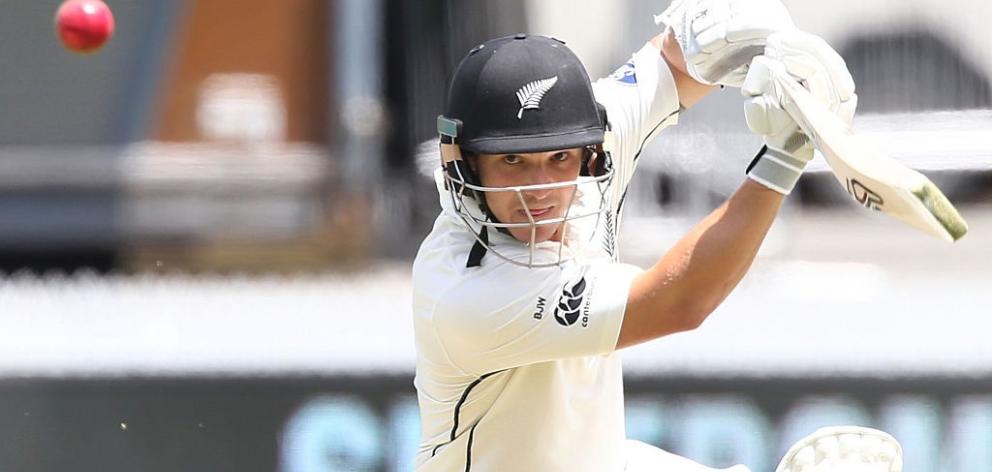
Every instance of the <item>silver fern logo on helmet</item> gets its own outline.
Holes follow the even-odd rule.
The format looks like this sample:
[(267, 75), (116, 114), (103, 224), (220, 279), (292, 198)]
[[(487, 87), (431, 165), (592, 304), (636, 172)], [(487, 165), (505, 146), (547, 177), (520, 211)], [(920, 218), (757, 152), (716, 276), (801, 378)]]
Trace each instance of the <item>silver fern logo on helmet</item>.
[(534, 81), (527, 84), (518, 90), (516, 94), (521, 106), (517, 116), (518, 119), (522, 119), (522, 115), (525, 110), (536, 110), (540, 109), (540, 103), (547, 92), (554, 87), (558, 80), (558, 76), (550, 78)]

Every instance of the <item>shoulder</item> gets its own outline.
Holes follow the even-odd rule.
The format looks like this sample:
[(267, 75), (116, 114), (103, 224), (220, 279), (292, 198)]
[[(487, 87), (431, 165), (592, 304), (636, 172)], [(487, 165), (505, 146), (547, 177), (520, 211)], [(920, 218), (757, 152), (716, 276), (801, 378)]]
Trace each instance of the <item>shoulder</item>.
[[(436, 321), (440, 318), (452, 321), (473, 317), (477, 318), (506, 311), (506, 307), (520, 305), (532, 298), (533, 294), (557, 286), (563, 267), (530, 268), (511, 263), (493, 254), (486, 255), (480, 267), (466, 267), (467, 258), (477, 239), (451, 216), (441, 215), (436, 223), (434, 229), (423, 242), (413, 263), (412, 280), (415, 298), (418, 305), (425, 310), (423, 314)], [(500, 249), (509, 257), (514, 257), (527, 248), (507, 246)]]
[(498, 318), (514, 317), (528, 311), (530, 306), (536, 306), (541, 298), (547, 298), (549, 294), (559, 291), (569, 272), (561, 267), (541, 268), (529, 268), (513, 264), (494, 257), (486, 261), (482, 266), (466, 270), (463, 277), (440, 297), (438, 305), (438, 314), (447, 322), (458, 324)]
[[(640, 269), (624, 264), (605, 262), (589, 265), (569, 264), (557, 267), (539, 269), (523, 267), (504, 262), (485, 268), (470, 269), (458, 283), (454, 284), (440, 296), (435, 307), (435, 321), (454, 331), (483, 329), (488, 331), (497, 330), (518, 322), (532, 322), (542, 320), (546, 314), (550, 314), (559, 303), (575, 305), (566, 308), (571, 312), (583, 308), (595, 298), (617, 300), (609, 304), (624, 303), (628, 294), (630, 282)], [(596, 295), (603, 292), (616, 292), (607, 294)]]
[(420, 244), (413, 265), (413, 280), (415, 284), (433, 279), (438, 275), (446, 273), (454, 273), (460, 275), (461, 271), (465, 264), (465, 259), (475, 240), (474, 236), (453, 216), (442, 212), (437, 218), (431, 231)]

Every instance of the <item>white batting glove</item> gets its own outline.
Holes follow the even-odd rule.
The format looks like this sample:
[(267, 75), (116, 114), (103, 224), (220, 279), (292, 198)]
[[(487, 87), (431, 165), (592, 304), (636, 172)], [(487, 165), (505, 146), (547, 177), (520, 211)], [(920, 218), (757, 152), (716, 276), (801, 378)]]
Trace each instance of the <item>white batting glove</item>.
[(844, 60), (828, 43), (818, 36), (795, 29), (773, 33), (768, 37), (764, 56), (782, 63), (788, 73), (792, 76), (847, 124), (851, 125), (857, 106), (857, 96), (855, 92), (855, 84)]
[(654, 18), (657, 24), (664, 24), (672, 28), (685, 58), (688, 72), (696, 81), (709, 85), (721, 85), (740, 87), (743, 82), (752, 58), (763, 53), (767, 36), (774, 32), (794, 28), (791, 16), (779, 0), (673, 0), (670, 6)]
[(807, 163), (814, 157), (814, 146), (781, 104), (787, 98), (777, 87), (772, 77), (777, 74), (791, 76), (849, 125), (853, 119), (857, 101), (853, 81), (844, 61), (827, 43), (817, 36), (796, 30), (791, 30), (770, 35), (764, 56), (754, 58), (742, 88), (742, 94), (746, 97), (745, 116), (749, 129), (764, 136), (766, 150), (755, 159), (748, 168), (747, 175), (754, 180), (782, 194), (789, 194), (794, 187)]

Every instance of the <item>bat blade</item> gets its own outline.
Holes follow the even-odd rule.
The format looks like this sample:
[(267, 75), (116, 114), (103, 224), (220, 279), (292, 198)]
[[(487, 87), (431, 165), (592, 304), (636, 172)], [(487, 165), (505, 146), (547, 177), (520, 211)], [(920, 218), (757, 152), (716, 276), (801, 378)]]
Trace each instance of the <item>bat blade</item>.
[(825, 158), (838, 181), (853, 198), (864, 207), (885, 213), (913, 227), (950, 242), (957, 241), (967, 233), (968, 225), (944, 194), (924, 175), (907, 167), (888, 156), (867, 140), (854, 134), (850, 127), (831, 112), (793, 79), (777, 72), (773, 79), (783, 95), (782, 105), (811, 139), (816, 147)]

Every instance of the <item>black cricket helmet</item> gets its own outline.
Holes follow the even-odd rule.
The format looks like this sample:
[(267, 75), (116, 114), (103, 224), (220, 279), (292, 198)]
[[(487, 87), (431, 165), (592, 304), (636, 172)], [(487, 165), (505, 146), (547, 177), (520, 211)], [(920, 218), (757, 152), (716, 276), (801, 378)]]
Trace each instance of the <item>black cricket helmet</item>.
[[(532, 267), (558, 265), (562, 260), (563, 241), (558, 244), (558, 259), (550, 263), (535, 262), (535, 228), (540, 225), (564, 225), (567, 231), (569, 221), (594, 216), (599, 218), (605, 210), (605, 192), (613, 180), (611, 157), (603, 146), (608, 127), (605, 109), (596, 101), (588, 74), (576, 55), (560, 40), (541, 36), (518, 34), (488, 41), (472, 49), (456, 68), (450, 87), (445, 114), (438, 117), (444, 175), (456, 209), (477, 240), (468, 261), (469, 266), (479, 265), (488, 249), (508, 261)], [(582, 172), (578, 180), (551, 184), (498, 188), (483, 187), (471, 168), (462, 158), (463, 151), (478, 154), (505, 154), (543, 152), (584, 147)], [(525, 223), (501, 223), (485, 207), (486, 192), (516, 192), (523, 202), (522, 191), (552, 188), (573, 187), (573, 197), (569, 212), (563, 217)], [(494, 228), (505, 233), (512, 227), (529, 227), (531, 231), (530, 252), (524, 262), (507, 256), (491, 245), (486, 228)], [(583, 193), (579, 186), (593, 184), (599, 194), (600, 208), (572, 210)]]

